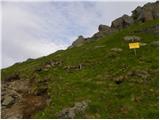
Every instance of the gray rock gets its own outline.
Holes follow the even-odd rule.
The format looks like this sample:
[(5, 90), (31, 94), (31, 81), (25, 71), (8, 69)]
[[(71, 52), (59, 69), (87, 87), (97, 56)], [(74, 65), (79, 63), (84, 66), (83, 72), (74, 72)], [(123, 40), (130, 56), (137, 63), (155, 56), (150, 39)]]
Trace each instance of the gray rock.
[(125, 36), (124, 39), (126, 42), (139, 41), (141, 41), (141, 38), (137, 36)]
[(138, 6), (135, 10), (132, 11), (132, 15), (133, 19), (137, 19), (139, 15), (140, 15), (142, 11), (142, 7)]
[(69, 48), (75, 47), (79, 47), (83, 45), (86, 40), (83, 36), (79, 36), (72, 44)]
[(58, 118), (65, 119), (72, 119), (76, 116), (75, 115), (74, 109), (70, 108), (66, 108), (62, 110), (58, 116)]
[(74, 119), (76, 116), (76, 114), (81, 113), (83, 113), (86, 109), (88, 106), (88, 102), (84, 101), (80, 102), (74, 103), (76, 104), (72, 107), (66, 108), (61, 111), (58, 115), (58, 118), (65, 119)]
[(140, 43), (140, 46), (146, 46), (148, 44), (146, 43)]
[(148, 3), (146, 4), (142, 7), (138, 7), (134, 10), (132, 12), (132, 17), (133, 17), (135, 21), (139, 21), (143, 22), (151, 20), (158, 18), (159, 18), (159, 2), (158, 1), (153, 3)]
[(134, 22), (133, 18), (127, 15), (123, 15), (122, 18), (124, 23), (123, 23), (125, 27), (130, 25), (134, 23)]
[(105, 25), (101, 25), (103, 24), (99, 25), (98, 30), (101, 31), (110, 31), (111, 29), (109, 26)]
[(133, 18), (127, 15), (123, 15), (122, 17), (115, 19), (117, 20), (112, 21), (112, 23), (111, 27), (114, 28), (119, 29), (124, 28), (134, 23), (134, 22)]
[(102, 46), (96, 46), (93, 48), (102, 48), (106, 46), (104, 46), (100, 45)]
[(83, 112), (85, 111), (88, 106), (88, 103), (85, 101), (81, 101), (83, 102), (79, 102), (75, 103), (75, 104), (73, 108), (76, 113)]
[(122, 52), (124, 50), (120, 48), (112, 48), (111, 51), (118, 52)]
[(127, 76), (133, 77), (137, 77), (136, 76), (141, 78), (145, 80), (151, 75), (145, 70), (131, 70), (133, 71), (129, 71), (127, 74)]
[(12, 96), (5, 96), (3, 101), (2, 102), (2, 106), (8, 106), (13, 104), (15, 100)]

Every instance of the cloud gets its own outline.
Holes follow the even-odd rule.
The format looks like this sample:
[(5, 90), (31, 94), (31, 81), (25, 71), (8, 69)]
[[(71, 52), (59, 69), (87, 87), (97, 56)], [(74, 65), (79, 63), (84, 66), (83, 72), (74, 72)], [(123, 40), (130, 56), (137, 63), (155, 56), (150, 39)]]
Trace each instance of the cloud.
[(31, 12), (27, 12), (26, 9), (21, 8), (20, 6), (15, 3), (11, 3), (13, 4), (4, 4), (2, 10), (3, 8), (2, 20), (3, 24), (2, 25), (2, 66), (5, 67), (15, 63), (21, 61), (25, 60), (30, 57), (35, 58), (49, 54), (59, 49), (64, 49), (66, 46), (63, 44), (56, 44), (55, 42), (48, 38), (41, 36), (38, 37), (39, 34), (43, 34), (44, 30), (43, 25), (42, 26), (40, 25), (45, 23), (42, 21), (40, 16), (37, 16)]
[(56, 2), (52, 1), (42, 2), (44, 1), (38, 2), (13, 2), (2, 2), (2, 67), (6, 67), (11, 65), (17, 62), (23, 61), (29, 58), (36, 58), (42, 56), (47, 55), (56, 51), (60, 49), (64, 49), (68, 47), (79, 35), (83, 35), (85, 37), (89, 37), (93, 35), (97, 30), (99, 24), (105, 24), (110, 25), (112, 20), (124, 14), (131, 14), (130, 10), (131, 11), (139, 5), (142, 5), (147, 2), (105, 2), (104, 1), (98, 2)]

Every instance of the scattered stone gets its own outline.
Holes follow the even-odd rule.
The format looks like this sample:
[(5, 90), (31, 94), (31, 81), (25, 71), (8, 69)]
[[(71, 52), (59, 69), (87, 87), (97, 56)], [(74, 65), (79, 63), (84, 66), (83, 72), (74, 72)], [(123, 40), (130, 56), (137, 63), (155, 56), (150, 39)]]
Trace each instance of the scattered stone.
[(112, 48), (111, 51), (116, 52), (121, 52), (124, 51), (120, 48)]
[(3, 101), (2, 102), (2, 106), (9, 106), (13, 104), (15, 100), (12, 96), (5, 96)]
[(148, 44), (146, 43), (140, 43), (140, 46), (146, 46)]
[(88, 106), (88, 103), (85, 101), (81, 101), (83, 102), (79, 102), (75, 103), (75, 104), (73, 108), (76, 113), (83, 112), (85, 111)]
[(74, 108), (66, 108), (62, 110), (58, 116), (58, 118), (63, 119), (73, 119), (75, 117), (75, 113), (73, 109)]
[(126, 36), (125, 35), (124, 40), (127, 42), (140, 41), (141, 41), (141, 38), (137, 36)]
[[(130, 76), (130, 77), (139, 77), (142, 78), (144, 80), (148, 79), (149, 76), (151, 75), (146, 71), (145, 70), (132, 70), (132, 71), (130, 71), (127, 73), (127, 76)], [(141, 82), (140, 80), (137, 80)], [(142, 82), (143, 82), (143, 81)]]
[(93, 48), (102, 48), (106, 46), (104, 46), (96, 46)]
[(137, 70), (136, 73), (137, 76), (143, 78), (141, 79), (145, 79), (145, 80), (150, 76), (148, 72), (143, 70)]
[(76, 104), (72, 107), (63, 109), (58, 115), (58, 118), (63, 119), (73, 119), (77, 116), (75, 115), (79, 113), (84, 113), (87, 107), (88, 107), (88, 103), (85, 101), (80, 102), (74, 103)]

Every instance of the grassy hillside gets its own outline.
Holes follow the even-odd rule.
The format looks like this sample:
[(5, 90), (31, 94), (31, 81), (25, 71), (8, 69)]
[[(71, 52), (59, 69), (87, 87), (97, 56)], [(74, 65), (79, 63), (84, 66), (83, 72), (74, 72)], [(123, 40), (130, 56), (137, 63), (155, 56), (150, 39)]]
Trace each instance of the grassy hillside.
[[(27, 61), (22, 63), (16, 64), (8, 68), (2, 70), (2, 80), (5, 80), (6, 77), (13, 73), (17, 73), (20, 74), (21, 79), (30, 79), (34, 75), (36, 76), (36, 80), (42, 80), (48, 78), (48, 93), (51, 99), (49, 105), (45, 107), (45, 109), (39, 112), (34, 115), (35, 118), (57, 118), (57, 114), (65, 108), (72, 107), (75, 102), (89, 100), (88, 106), (85, 112), (86, 113), (76, 114), (76, 118), (158, 118), (159, 116), (158, 106), (159, 82), (158, 73), (159, 75), (158, 67), (159, 69), (158, 58), (159, 58), (158, 47), (151, 44), (154, 41), (159, 41), (159, 36), (153, 32), (134, 32), (137, 31), (143, 31), (155, 25), (159, 24), (159, 20), (155, 20), (144, 23), (138, 23), (110, 35), (108, 35), (98, 40), (94, 40), (85, 44), (80, 47), (76, 47), (62, 51), (57, 52), (45, 57), (34, 60)], [(128, 43), (123, 40), (123, 36), (124, 37), (129, 35), (134, 35), (138, 36), (142, 38), (142, 42), (148, 44), (145, 46), (141, 46), (137, 51), (136, 57), (133, 50), (128, 49)], [(49, 61), (61, 61), (61, 65), (54, 67), (52, 67), (46, 70), (38, 72), (35, 72), (35, 69), (45, 65)], [(81, 65), (81, 69), (76, 69), (70, 66), (78, 66)], [(121, 51), (112, 50), (112, 48), (120, 48)], [(44, 85), (42, 84), (37, 87), (41, 87)]]

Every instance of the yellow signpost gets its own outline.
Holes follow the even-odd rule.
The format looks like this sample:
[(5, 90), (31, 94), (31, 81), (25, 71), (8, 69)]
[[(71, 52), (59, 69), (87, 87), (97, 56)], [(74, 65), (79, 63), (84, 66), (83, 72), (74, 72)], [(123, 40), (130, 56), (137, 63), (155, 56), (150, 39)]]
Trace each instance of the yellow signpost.
[(133, 43), (129, 43), (129, 48), (131, 49), (140, 48), (140, 43), (139, 42), (135, 42)]
[(131, 42), (133, 43), (129, 43), (129, 47), (130, 49), (134, 49), (135, 57), (136, 55), (136, 48), (140, 48), (140, 43), (138, 42)]

